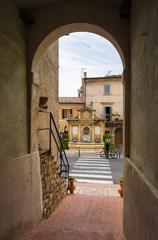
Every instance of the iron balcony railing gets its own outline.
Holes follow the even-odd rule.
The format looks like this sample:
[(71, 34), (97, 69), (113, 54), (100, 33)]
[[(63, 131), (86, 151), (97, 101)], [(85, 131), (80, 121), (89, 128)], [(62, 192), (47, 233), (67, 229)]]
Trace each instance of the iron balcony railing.
[[(51, 137), (53, 136), (54, 141), (58, 150), (60, 158), (60, 162), (59, 165), (61, 173), (66, 180), (67, 178), (68, 184), (68, 188), (69, 186), (69, 180), (68, 182), (69, 176), (69, 163), (64, 149), (63, 146), (58, 129), (57, 127), (52, 113), (47, 111), (39, 110), (39, 112), (49, 114), (49, 128), (40, 128), (37, 130), (49, 130), (49, 152), (51, 155), (52, 143)], [(55, 133), (54, 132), (52, 129), (52, 125), (54, 127)], [(59, 146), (60, 143), (60, 148)]]

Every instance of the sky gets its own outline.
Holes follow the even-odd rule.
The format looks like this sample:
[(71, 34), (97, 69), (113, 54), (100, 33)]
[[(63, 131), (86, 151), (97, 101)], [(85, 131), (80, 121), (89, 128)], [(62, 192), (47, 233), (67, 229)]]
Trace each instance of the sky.
[(98, 35), (86, 32), (78, 32), (63, 36), (59, 40), (59, 97), (78, 97), (77, 91), (81, 86), (81, 79), (83, 76), (83, 72), (87, 72), (87, 77), (103, 77), (107, 75), (113, 75), (122, 74), (123, 68), (121, 60), (119, 54), (113, 45), (109, 41), (102, 37)]

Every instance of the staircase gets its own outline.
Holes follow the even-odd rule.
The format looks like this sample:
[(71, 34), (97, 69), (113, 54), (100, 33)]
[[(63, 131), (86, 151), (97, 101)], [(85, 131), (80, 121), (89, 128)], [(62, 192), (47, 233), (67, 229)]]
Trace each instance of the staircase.
[[(47, 112), (42, 110), (38, 111), (45, 114), (49, 114), (50, 118), (49, 125), (50, 123), (49, 128), (42, 128), (38, 130), (41, 131), (45, 130), (49, 131), (49, 148), (44, 150), (39, 151), (40, 157), (41, 179), (42, 185), (43, 207), (43, 218), (47, 219), (50, 215), (55, 209), (66, 194), (69, 187), (68, 185), (69, 169), (69, 163), (65, 152), (63, 148), (62, 142), (53, 116), (51, 112)], [(51, 152), (52, 144), (51, 137), (53, 137), (55, 144), (57, 148), (60, 161), (56, 160), (55, 159)], [(54, 130), (56, 132), (53, 132), (53, 128)], [(60, 149), (59, 146), (59, 142), (60, 144)]]

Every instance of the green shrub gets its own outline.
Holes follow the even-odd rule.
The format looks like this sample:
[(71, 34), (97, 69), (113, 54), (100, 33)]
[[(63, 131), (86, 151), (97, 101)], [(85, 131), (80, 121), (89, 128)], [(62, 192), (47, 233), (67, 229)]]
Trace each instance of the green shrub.
[(107, 140), (111, 140), (112, 139), (112, 135), (110, 134), (105, 134), (103, 137), (103, 142), (105, 142)]
[(115, 149), (115, 144), (111, 143), (109, 143), (109, 149), (111, 150)]
[(68, 140), (69, 137), (68, 132), (64, 132), (64, 134), (63, 138)]
[(71, 180), (75, 180), (75, 178), (71, 176), (70, 175), (68, 179)]
[(122, 183), (123, 183), (123, 179), (124, 180), (122, 175), (119, 179), (119, 182)]
[(64, 149), (68, 148), (68, 140), (63, 140), (62, 144)]
[[(68, 149), (68, 140), (66, 139), (67, 140), (63, 140), (62, 143), (63, 149)], [(59, 143), (59, 149), (61, 149), (61, 143)]]

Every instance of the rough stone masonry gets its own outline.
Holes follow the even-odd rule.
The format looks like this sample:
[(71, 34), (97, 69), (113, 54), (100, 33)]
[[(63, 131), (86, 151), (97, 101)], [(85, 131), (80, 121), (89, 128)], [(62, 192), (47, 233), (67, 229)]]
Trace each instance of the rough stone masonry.
[(50, 215), (55, 209), (63, 198), (67, 193), (67, 186), (65, 183), (65, 182), (60, 173), (59, 166), (56, 160), (47, 152), (40, 155), (40, 160), (41, 166), (40, 164), (41, 172), (42, 191), (43, 199), (43, 216), (44, 218), (48, 218)]

